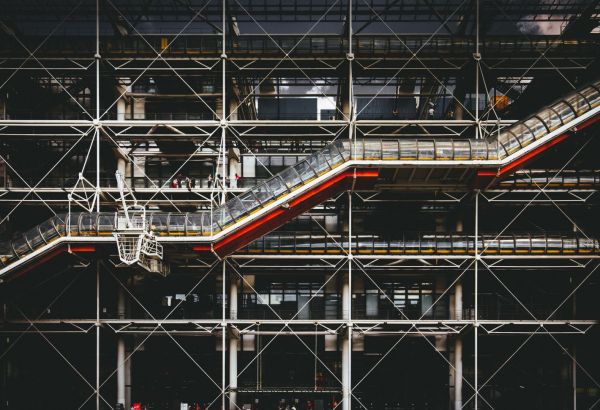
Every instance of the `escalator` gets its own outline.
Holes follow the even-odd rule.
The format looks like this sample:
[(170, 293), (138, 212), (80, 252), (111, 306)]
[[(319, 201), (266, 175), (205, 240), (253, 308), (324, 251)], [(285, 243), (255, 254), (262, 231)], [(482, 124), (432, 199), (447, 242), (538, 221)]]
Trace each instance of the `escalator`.
[[(475, 183), (484, 187), (519, 168), (548, 148), (567, 138), (570, 134), (588, 126), (600, 117), (600, 80), (571, 93), (526, 119), (515, 124), (486, 139), (404, 138), (381, 140), (364, 139), (358, 140), (338, 140), (267, 180), (263, 183), (229, 200), (214, 210), (189, 214), (151, 214), (149, 227), (161, 237), (162, 218), (180, 218), (180, 223), (168, 223), (167, 233), (162, 240), (166, 242), (198, 243), (198, 250), (212, 251), (222, 258), (282, 225), (293, 218), (342, 191), (372, 188), (376, 182), (381, 168), (416, 167), (426, 169), (460, 168), (473, 171)], [(28, 262), (62, 243), (114, 241), (113, 237), (115, 213), (102, 214), (77, 214), (57, 216), (4, 244), (0, 260), (4, 266), (0, 271), (0, 275)]]

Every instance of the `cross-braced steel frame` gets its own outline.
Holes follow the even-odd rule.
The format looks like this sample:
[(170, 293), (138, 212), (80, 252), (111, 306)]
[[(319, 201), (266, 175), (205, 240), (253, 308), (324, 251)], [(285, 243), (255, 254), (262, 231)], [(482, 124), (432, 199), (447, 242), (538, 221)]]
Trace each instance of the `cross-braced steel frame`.
[[(577, 340), (596, 337), (597, 318), (591, 313), (583, 320), (560, 313), (597, 275), (598, 255), (514, 254), (491, 255), (478, 247), (482, 235), (480, 205), (515, 204), (495, 239), (518, 228), (532, 208), (542, 205), (550, 208), (579, 235), (592, 239), (596, 233), (575, 215), (571, 204), (595, 206), (596, 187), (559, 187), (533, 182), (525, 188), (428, 185), (431, 171), (419, 187), (419, 196), (402, 197), (415, 183), (416, 168), (407, 180), (399, 181), (398, 172), (370, 193), (351, 190), (329, 201), (349, 240), (340, 243), (319, 217), (329, 204), (307, 214), (313, 225), (340, 249), (327, 255), (287, 255), (235, 253), (222, 259), (189, 254), (173, 245), (173, 268), (193, 272), (192, 286), (164, 312), (157, 313), (135, 289), (138, 273), (115, 266), (112, 252), (76, 255), (65, 270), (51, 264), (52, 278), (75, 272), (39, 313), (31, 314), (17, 295), (5, 292), (1, 295), (13, 316), (5, 314), (0, 329), (7, 337), (0, 354), (6, 362), (26, 338), (36, 337), (71, 370), (86, 392), (79, 408), (113, 408), (116, 403), (129, 407), (136, 381), (131, 379), (131, 368), (149, 343), (159, 337), (189, 362), (212, 394), (207, 408), (242, 409), (248, 396), (315, 394), (333, 397), (330, 408), (374, 408), (365, 398), (365, 387), (378, 371), (407, 342), (418, 340), (449, 375), (447, 408), (497, 409), (489, 386), (533, 340), (546, 339), (557, 349), (547, 355), (565, 357), (570, 365), (569, 408), (583, 408), (578, 405), (578, 376), (597, 389), (597, 367), (577, 357)], [(586, 13), (590, 5), (581, 1), (544, 2), (536, 6), (491, 0), (451, 1), (438, 6), (423, 2), (414, 8), (405, 2), (339, 1), (291, 2), (297, 7), (280, 18), (308, 22), (299, 33), (280, 35), (268, 23), (282, 6), (273, 4), (274, 13), (253, 0), (207, 0), (202, 3), (168, 2), (170, 7), (184, 7), (188, 15), (159, 45), (133, 20), (128, 5), (112, 0), (94, 2), (94, 55), (55, 58), (37, 55), (86, 0), (60, 10), (59, 21), (34, 49), (21, 38), (21, 32), (0, 17), (1, 28), (22, 49), (0, 63), (3, 75), (0, 90), (24, 72), (42, 73), (80, 110), (78, 119), (1, 118), (0, 137), (8, 144), (20, 140), (68, 141), (62, 157), (33, 184), (21, 175), (27, 169), (0, 152), (5, 171), (15, 176), (15, 182), (1, 191), (2, 223), (12, 220), (22, 206), (33, 206), (55, 214), (82, 208), (89, 212), (115, 209), (118, 191), (106, 178), (106, 151), (113, 151), (118, 168), (133, 170), (143, 183), (132, 188), (147, 208), (180, 211), (193, 207), (212, 209), (245, 189), (230, 184), (229, 149), (236, 147), (257, 159), (272, 153), (305, 154), (337, 139), (417, 137), (484, 138), (515, 122), (499, 113), (503, 99), (492, 99), (486, 79), (495, 70), (508, 80), (504, 96), (534, 81), (538, 73), (553, 72), (574, 90), (572, 72), (582, 73), (597, 61), (596, 38), (581, 40), (573, 52), (568, 32), (543, 39), (528, 33), (518, 39), (528, 51), (515, 57), (502, 48), (511, 41), (484, 37), (496, 11), (497, 21), (535, 22), (537, 13), (561, 22)], [(407, 255), (358, 253), (352, 232), (365, 227), (353, 214), (379, 205), (394, 206), (405, 202), (462, 208), (465, 222), (473, 228), (475, 251), (457, 256), (436, 252)], [(206, 118), (150, 118), (124, 112), (125, 98), (147, 98), (130, 90), (149, 73), (169, 74), (192, 102), (199, 105)], [(425, 113), (416, 119), (365, 119), (369, 104), (399, 88), (402, 76), (425, 76), (420, 98), (428, 98), (425, 85), (449, 97), (453, 115), (434, 119)], [(311, 94), (334, 107), (330, 119), (260, 119), (255, 114), (257, 101), (279, 76), (312, 88)], [(289, 340), (315, 364), (315, 386), (269, 387), (258, 376), (254, 388), (237, 383), (249, 371), (271, 365), (261, 359), (282, 339)], [(288, 316), (268, 302), (250, 278), (264, 274), (291, 280), (309, 271), (323, 276), (321, 285)], [(575, 272), (573, 285), (541, 313), (527, 303), (513, 276), (537, 271)], [(441, 278), (433, 300), (417, 314), (407, 312), (382, 285), (382, 278), (407, 275)], [(78, 317), (50, 317), (48, 313), (82, 276), (92, 274), (93, 309)], [(179, 308), (212, 278), (219, 285), (220, 311), (204, 317), (175, 318)], [(160, 154), (165, 143), (193, 143), (180, 155), (179, 167), (157, 182), (135, 158)], [(220, 180), (184, 191), (169, 184), (190, 162), (201, 158), (215, 162)], [(209, 36), (216, 44), (209, 54), (180, 58), (171, 51), (198, 21), (213, 28)], [(492, 318), (481, 307), (482, 281), (494, 284), (518, 306), (520, 316)], [(84, 371), (56, 336), (93, 336), (94, 374)], [(142, 49), (131, 53), (102, 55), (103, 27), (107, 22), (138, 41)], [(356, 283), (375, 290), (394, 317), (363, 317), (356, 314)], [(67, 190), (46, 179), (75, 149), (85, 152), (80, 174)], [(333, 287), (340, 298), (335, 318), (306, 318), (305, 312), (318, 295)], [(85, 108), (65, 83), (66, 73), (89, 75), (94, 103)], [(480, 344), (503, 336), (519, 342), (493, 362), (481, 366)], [(397, 28), (408, 10), (428, 22), (428, 35), (405, 35)], [(362, 358), (364, 340), (391, 340), (368, 368), (352, 364)], [(186, 340), (197, 337), (216, 341), (212, 361), (204, 363)], [(308, 52), (304, 41), (332, 37), (339, 40), (334, 54)], [(129, 81), (117, 85), (117, 98), (105, 97), (106, 67)], [(562, 159), (553, 176), (573, 168), (590, 139)], [(268, 315), (253, 317), (237, 304), (250, 294), (264, 307)], [(319, 31), (334, 15), (342, 16), (343, 35), (321, 35)], [(440, 58), (435, 54), (445, 50), (443, 40), (457, 33), (466, 38), (453, 46), (461, 52)], [(199, 91), (190, 78), (205, 75), (217, 79), (215, 91)], [(251, 25), (256, 42), (245, 46), (237, 24)], [(374, 23), (381, 31), (382, 43), (365, 34)], [(328, 386), (317, 386), (317, 369), (333, 382)], [(117, 306), (114, 316), (102, 311), (109, 302)], [(398, 48), (381, 58), (375, 48)], [(464, 87), (471, 89), (473, 104), (466, 104)], [(446, 78), (463, 77), (463, 84), (450, 84)], [(252, 340), (249, 359), (242, 342)], [(443, 304), (446, 315), (431, 316)], [(374, 42), (368, 53), (362, 39)], [(331, 344), (327, 354), (318, 341)], [(257, 140), (263, 142), (262, 151), (255, 149)], [(164, 6), (165, 20), (172, 14)], [(473, 301), (467, 310), (463, 299)]]

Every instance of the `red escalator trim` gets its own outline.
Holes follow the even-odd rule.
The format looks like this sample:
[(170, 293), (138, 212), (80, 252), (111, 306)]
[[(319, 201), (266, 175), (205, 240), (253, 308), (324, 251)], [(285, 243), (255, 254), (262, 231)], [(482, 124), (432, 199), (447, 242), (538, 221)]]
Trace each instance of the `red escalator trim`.
[(586, 128), (600, 120), (600, 115), (596, 115), (592, 117), (580, 124), (575, 127), (575, 131), (579, 131), (584, 129), (585, 128)]
[(528, 153), (515, 160), (503, 167), (498, 171), (498, 176), (501, 177), (507, 173), (522, 167), (531, 160), (545, 151), (561, 142), (565, 140), (569, 137), (569, 134), (563, 134), (540, 146)]
[(563, 141), (569, 137), (569, 134), (563, 134), (546, 143), (541, 145), (530, 152), (518, 158), (497, 170), (483, 169), (477, 171), (476, 176), (475, 185), (481, 188), (489, 186), (495, 181), (501, 178), (507, 174), (515, 171), (523, 167), (537, 156), (552, 147)]
[(15, 273), (14, 277), (21, 275), (30, 271), (48, 262), (58, 256), (64, 252), (70, 251), (72, 253), (88, 253), (95, 252), (96, 248), (93, 246), (70, 246), (61, 245), (59, 248), (55, 249), (41, 257), (40, 259), (31, 261), (27, 264), (20, 270)]
[(70, 252), (73, 253), (89, 253), (97, 251), (95, 250), (97, 249), (93, 246), (76, 246), (78, 247), (71, 246), (70, 248)]
[[(362, 180), (375, 180), (379, 174), (378, 170), (374, 169), (361, 170), (349, 170), (342, 173), (323, 183), (311, 190), (290, 201), (287, 208), (278, 208), (218, 242), (212, 248), (218, 256), (223, 257), (228, 255), (267, 233), (282, 225), (286, 222), (306, 211), (330, 197), (335, 193), (348, 188), (353, 179)], [(199, 251), (206, 251), (208, 246), (197, 246), (192, 249)]]

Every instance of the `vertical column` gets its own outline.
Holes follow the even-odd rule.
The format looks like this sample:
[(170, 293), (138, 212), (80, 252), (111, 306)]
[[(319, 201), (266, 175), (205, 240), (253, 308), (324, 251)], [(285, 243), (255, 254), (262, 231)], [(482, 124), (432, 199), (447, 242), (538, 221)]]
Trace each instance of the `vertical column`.
[[(117, 404), (118, 408), (125, 410), (129, 409), (130, 403), (131, 373), (131, 368), (130, 359), (126, 361), (127, 352), (125, 336), (119, 333), (117, 336)], [(117, 297), (117, 318), (121, 320), (125, 319), (126, 315), (126, 306), (125, 293), (122, 287), (119, 285)]]
[[(237, 409), (238, 366), (238, 358), (237, 358), (239, 342), (239, 336), (233, 327), (229, 326), (229, 375), (229, 409), (233, 410)], [(229, 305), (229, 317), (232, 321), (237, 319), (238, 301), (238, 280), (234, 278), (230, 278)]]
[(481, 58), (479, 42), (480, 42), (479, 7), (479, 0), (476, 0), (476, 25), (475, 29), (476, 33), (475, 50), (473, 57), (475, 61), (475, 106), (476, 134), (476, 138), (481, 138), (481, 132), (479, 120), (480, 120), (479, 105), (480, 103), (479, 88), (480, 62)]
[(226, 259), (223, 259), (222, 264), (222, 321), (221, 325), (222, 333), (221, 345), (222, 361), (221, 365), (222, 383), (222, 404), (221, 408), (224, 410), (226, 408), (226, 404), (227, 400), (226, 395), (227, 388), (226, 381), (226, 335), (227, 331), (226, 312)]
[(343, 319), (346, 320), (347, 326), (346, 325), (347, 333), (342, 341), (342, 372), (343, 410), (351, 410), (351, 366), (352, 344), (352, 257), (352, 192), (348, 192), (348, 247), (347, 251), (348, 255), (348, 271), (344, 278), (342, 286)]
[[(455, 337), (454, 354), (454, 410), (461, 410), (462, 408), (463, 367), (462, 352), (462, 336), (458, 333)], [(463, 296), (462, 282), (458, 281), (455, 286), (455, 296), (454, 300), (453, 313), (455, 320), (462, 320), (462, 302)]]
[(96, 112), (93, 123), (95, 127), (96, 149), (96, 212), (100, 212), (100, 134), (100, 60), (101, 56), (100, 56), (99, 21), (99, 0), (96, 0), (96, 48), (94, 58), (95, 58), (96, 72)]
[[(351, 397), (350, 390), (350, 371), (351, 339), (352, 335), (351, 330), (351, 321), (350, 310), (351, 300), (350, 279), (350, 275), (347, 271), (343, 278), (342, 289), (342, 317), (346, 322), (346, 334), (342, 335), (341, 349), (342, 363), (342, 389), (343, 395), (342, 406), (343, 410), (351, 410), (350, 401)], [(348, 259), (348, 265), (352, 262)]]
[(100, 386), (100, 263), (98, 260), (96, 263), (96, 324), (95, 322), (96, 330), (96, 383), (95, 388), (96, 410), (100, 410), (100, 392), (99, 394)]
[(474, 409), (478, 410), (479, 402), (478, 367), (478, 325), (479, 327), (478, 319), (479, 315), (478, 308), (478, 269), (480, 257), (478, 248), (479, 240), (479, 190), (477, 190), (475, 194), (475, 224), (474, 247), (475, 260), (474, 265), (474, 388), (475, 392), (474, 403)]
[[(125, 341), (122, 334), (118, 334), (117, 337), (117, 404), (118, 408), (125, 408), (125, 371), (124, 367), (125, 357)], [(123, 319), (125, 315), (125, 311), (124, 292), (121, 286), (118, 287), (117, 302), (117, 315), (118, 319)]]

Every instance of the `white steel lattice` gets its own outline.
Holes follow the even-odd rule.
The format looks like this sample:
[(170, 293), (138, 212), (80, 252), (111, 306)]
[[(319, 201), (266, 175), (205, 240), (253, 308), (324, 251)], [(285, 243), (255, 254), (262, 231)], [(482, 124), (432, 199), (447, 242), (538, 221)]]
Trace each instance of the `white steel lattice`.
[(129, 232), (115, 232), (113, 235), (115, 236), (117, 243), (119, 258), (124, 264), (129, 265), (140, 262), (142, 255), (147, 259), (163, 259), (163, 249), (162, 245), (158, 243), (153, 235), (146, 233), (137, 234)]
[(113, 235), (115, 236), (117, 243), (119, 258), (125, 265), (131, 265), (139, 261), (143, 242), (145, 234), (135, 234), (123, 232), (115, 232)]

